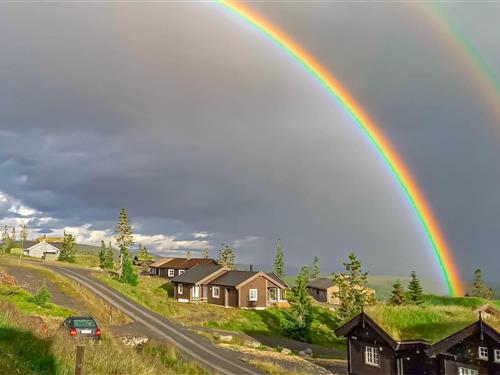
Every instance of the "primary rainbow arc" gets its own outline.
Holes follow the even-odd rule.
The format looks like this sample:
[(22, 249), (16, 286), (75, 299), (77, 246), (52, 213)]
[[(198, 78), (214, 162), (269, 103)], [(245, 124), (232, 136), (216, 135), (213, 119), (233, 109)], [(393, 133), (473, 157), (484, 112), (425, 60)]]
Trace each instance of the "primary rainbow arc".
[(429, 205), (406, 167), (391, 145), (378, 128), (374, 121), (370, 119), (366, 113), (334, 76), (328, 71), (299, 45), (260, 15), (244, 5), (230, 0), (215, 0), (220, 4), (231, 10), (267, 36), (278, 46), (282, 48), (312, 74), (327, 90), (350, 114), (359, 128), (363, 130), (387, 164), (412, 206), (426, 234), (441, 269), (450, 295), (463, 295), (464, 291), (462, 282), (451, 252), (441, 231), (437, 221)]

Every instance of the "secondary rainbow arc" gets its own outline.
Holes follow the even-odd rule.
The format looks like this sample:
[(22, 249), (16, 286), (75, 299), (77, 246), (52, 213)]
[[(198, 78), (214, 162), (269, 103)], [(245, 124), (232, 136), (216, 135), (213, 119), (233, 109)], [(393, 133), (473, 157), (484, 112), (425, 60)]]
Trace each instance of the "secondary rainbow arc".
[(464, 291), (461, 279), (450, 249), (434, 215), (430, 207), (412, 176), (394, 149), (375, 123), (333, 75), (292, 39), (277, 28), (260, 15), (241, 3), (229, 0), (216, 0), (216, 2), (226, 7), (270, 38), (276, 45), (282, 48), (314, 76), (341, 105), (348, 111), (359, 128), (362, 129), (387, 164), (410, 203), (429, 240), (430, 244), (441, 269), (448, 291), (452, 295), (463, 295)]

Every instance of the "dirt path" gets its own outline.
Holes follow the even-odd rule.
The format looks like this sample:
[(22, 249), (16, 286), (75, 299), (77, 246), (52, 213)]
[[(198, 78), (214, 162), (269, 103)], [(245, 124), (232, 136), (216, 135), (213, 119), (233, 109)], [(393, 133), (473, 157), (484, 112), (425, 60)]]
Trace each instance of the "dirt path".
[(83, 314), (86, 312), (82, 310), (83, 305), (78, 300), (64, 293), (57, 284), (46, 278), (41, 271), (33, 268), (20, 267), (5, 265), (3, 267), (9, 275), (14, 276), (21, 287), (33, 294), (37, 291), (39, 287), (45, 283), (52, 296), (51, 302), (69, 308), (79, 314)]

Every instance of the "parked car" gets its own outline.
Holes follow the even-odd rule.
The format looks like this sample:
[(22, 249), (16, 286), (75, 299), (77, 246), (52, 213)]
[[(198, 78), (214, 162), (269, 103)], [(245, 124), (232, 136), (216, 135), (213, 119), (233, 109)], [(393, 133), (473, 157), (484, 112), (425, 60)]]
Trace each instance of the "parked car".
[(102, 333), (96, 322), (92, 317), (88, 316), (70, 316), (62, 323), (60, 328), (67, 331), (70, 336), (73, 337), (89, 339), (96, 340), (100, 340)]

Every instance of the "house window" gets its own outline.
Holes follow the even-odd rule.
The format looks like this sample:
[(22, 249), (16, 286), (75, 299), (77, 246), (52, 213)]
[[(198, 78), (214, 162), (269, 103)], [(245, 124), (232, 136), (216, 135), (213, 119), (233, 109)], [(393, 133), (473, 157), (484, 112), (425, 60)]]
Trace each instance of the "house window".
[(478, 358), (481, 360), (488, 360), (488, 351), (487, 347), (479, 347), (478, 352)]
[(180, 275), (182, 274), (185, 273), (185, 270), (181, 269), (178, 271), (179, 276)]
[(495, 349), (494, 352), (494, 360), (496, 363), (500, 363), (500, 349)]
[(278, 298), (277, 297), (278, 295), (277, 290), (278, 289), (273, 287), (269, 289), (269, 300), (272, 301), (277, 301)]
[(175, 273), (175, 270), (173, 269), (168, 269), (168, 277), (174, 277)]
[(374, 347), (366, 346), (365, 349), (365, 364), (378, 367), (380, 366), (380, 359), (378, 349)]
[(213, 287), (212, 290), (212, 297), (215, 298), (220, 298), (220, 287)]
[(249, 289), (249, 301), (257, 301), (258, 295), (258, 290), (256, 289)]
[(459, 372), (459, 375), (479, 375), (479, 374), (478, 370), (472, 369), (470, 368), (460, 367), (458, 368)]
[(178, 284), (177, 289), (177, 293), (179, 294), (183, 294), (183, 284)]

